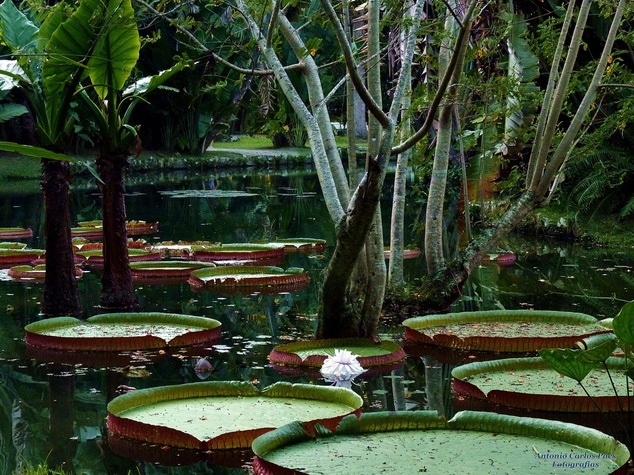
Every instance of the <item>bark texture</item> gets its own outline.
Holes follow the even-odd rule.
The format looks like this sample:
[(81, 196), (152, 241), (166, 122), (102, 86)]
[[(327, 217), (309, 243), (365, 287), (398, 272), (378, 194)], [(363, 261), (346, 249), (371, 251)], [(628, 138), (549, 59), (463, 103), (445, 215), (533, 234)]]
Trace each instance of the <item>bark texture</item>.
[(115, 154), (113, 155), (100, 155), (97, 160), (97, 166), (98, 172), (104, 183), (100, 184), (102, 200), (102, 214), (104, 238), (103, 245), (104, 268), (102, 278), (102, 290), (100, 306), (105, 309), (113, 311), (121, 311), (134, 310), (138, 308), (138, 304), (134, 291), (129, 263), (126, 222), (124, 175), (128, 164), (127, 154)]
[(44, 285), (44, 296), (42, 306), (42, 314), (46, 317), (69, 316), (80, 316), (82, 312), (75, 273), (75, 266), (72, 248), (70, 211), (70, 189), (71, 173), (69, 163), (61, 161), (43, 159), (42, 164), (42, 173), (41, 186), (44, 198), (45, 210), (46, 270)]

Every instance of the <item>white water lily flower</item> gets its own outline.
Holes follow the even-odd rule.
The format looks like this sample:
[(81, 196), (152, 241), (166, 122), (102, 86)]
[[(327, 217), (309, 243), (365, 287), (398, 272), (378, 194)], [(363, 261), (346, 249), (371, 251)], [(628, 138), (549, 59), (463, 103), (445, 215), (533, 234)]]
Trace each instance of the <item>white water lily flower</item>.
[(363, 367), (359, 363), (357, 359), (358, 355), (354, 355), (348, 350), (335, 349), (335, 354), (325, 359), (320, 371), (326, 381), (341, 387), (350, 388), (354, 379), (365, 371)]

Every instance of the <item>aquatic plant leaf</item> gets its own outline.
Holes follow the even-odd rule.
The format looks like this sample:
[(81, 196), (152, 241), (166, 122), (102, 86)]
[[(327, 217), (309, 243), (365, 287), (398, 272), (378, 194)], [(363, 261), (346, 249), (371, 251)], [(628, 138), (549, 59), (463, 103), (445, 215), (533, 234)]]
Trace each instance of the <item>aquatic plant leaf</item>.
[(397, 343), (387, 340), (378, 343), (368, 339), (325, 339), (294, 342), (275, 347), (268, 357), (273, 364), (301, 366), (320, 368), (327, 357), (334, 356), (337, 349), (346, 349), (358, 356), (359, 363), (365, 368), (381, 365), (393, 364), (404, 359), (405, 355), (404, 350)]
[(608, 333), (610, 330), (599, 324), (593, 316), (579, 313), (569, 312), (526, 310), (495, 310), (491, 311), (453, 313), (410, 318), (404, 321), (405, 337), (410, 343), (469, 350), (514, 353), (535, 352), (542, 348), (557, 348), (574, 347), (578, 341), (593, 334)]
[(625, 304), (614, 318), (612, 321), (612, 326), (615, 334), (618, 338), (621, 345), (634, 346), (634, 301)]
[[(452, 372), (454, 394), (459, 397), (466, 397), (514, 408), (536, 410), (567, 412), (616, 412), (627, 406), (628, 394), (625, 372), (631, 364), (624, 358), (610, 357), (605, 362), (609, 372), (604, 371), (603, 365), (594, 364), (592, 369), (583, 385), (591, 396), (590, 398), (575, 378), (565, 378), (540, 356), (534, 358), (512, 358), (466, 364), (455, 368)], [(462, 407), (468, 407), (468, 400)]]
[(580, 382), (597, 366), (608, 358), (616, 348), (616, 335), (609, 333), (591, 336), (581, 341), (585, 348), (573, 349), (555, 349), (547, 348), (539, 351), (540, 356), (554, 369), (561, 374), (572, 378)]
[(278, 383), (261, 391), (250, 383), (238, 382), (204, 382), (139, 390), (116, 398), (108, 405), (108, 430), (116, 435), (163, 445), (202, 450), (248, 448), (255, 437), (291, 421), (301, 421), (305, 431), (314, 433), (316, 424), (334, 428), (343, 416), (358, 412), (363, 403), (361, 397), (347, 389), (331, 387), (284, 383)]
[(259, 475), (285, 473), (311, 474), (326, 473), (345, 473), (351, 475), (373, 473), (403, 473), (405, 466), (407, 473), (424, 472), (445, 475), (459, 473), (488, 475), (506, 473), (509, 465), (521, 473), (543, 473), (552, 470), (553, 458), (548, 455), (554, 453), (584, 461), (604, 459), (591, 468), (581, 463), (574, 467), (576, 473), (611, 473), (628, 461), (629, 453), (625, 446), (609, 436), (593, 429), (561, 422), (469, 411), (460, 412), (447, 422), (431, 411), (364, 413), (360, 419), (345, 417), (335, 431), (319, 433), (315, 439), (294, 422), (259, 437), (253, 443), (255, 473)]
[[(225, 292), (229, 289), (245, 289), (250, 292), (256, 290), (260, 292), (285, 290), (289, 291), (304, 288), (308, 282), (308, 274), (299, 268), (290, 268), (286, 270), (272, 266), (219, 266), (217, 267), (200, 269), (192, 271), (188, 280), (191, 287), (195, 290), (211, 290), (220, 289)], [(282, 252), (284, 250), (276, 249)]]
[(580, 382), (600, 363), (584, 361), (583, 350), (571, 349), (543, 349), (539, 351), (540, 356), (556, 371), (577, 381)]
[(198, 316), (155, 312), (143, 313), (116, 313), (96, 315), (84, 321), (69, 317), (52, 318), (29, 324), (25, 328), (27, 345), (51, 349), (71, 351), (111, 351), (157, 349), (194, 345), (215, 340), (220, 336), (220, 321)]

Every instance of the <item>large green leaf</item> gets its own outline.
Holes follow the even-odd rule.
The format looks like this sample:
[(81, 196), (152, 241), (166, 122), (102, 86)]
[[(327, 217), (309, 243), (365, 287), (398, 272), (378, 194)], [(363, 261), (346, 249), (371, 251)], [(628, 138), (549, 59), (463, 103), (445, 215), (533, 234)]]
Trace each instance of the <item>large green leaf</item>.
[(0, 150), (17, 153), (27, 156), (36, 158), (57, 160), (73, 162), (78, 160), (71, 156), (51, 151), (40, 147), (18, 144), (11, 142), (0, 141)]
[(255, 473), (289, 473), (306, 474), (339, 473), (364, 475), (368, 473), (430, 473), (436, 475), (496, 475), (504, 473), (556, 473), (567, 470), (576, 473), (610, 474), (628, 461), (629, 455), (627, 448), (612, 437), (592, 429), (562, 422), (467, 411), (458, 413), (449, 421), (438, 418), (435, 412), (427, 411), (363, 414), (361, 418), (345, 417), (334, 432), (319, 431), (316, 439), (295, 422), (256, 438), (252, 447), (257, 456), (254, 462)]
[(583, 340), (585, 348), (581, 349), (555, 349), (547, 348), (539, 351), (540, 356), (555, 370), (559, 373), (574, 379), (580, 382), (596, 367), (610, 356), (616, 348), (616, 335), (609, 333), (592, 336)]
[(7, 104), (0, 104), (0, 123), (5, 122), (12, 119), (28, 113), (28, 109), (22, 104), (9, 103)]
[(578, 378), (585, 375), (576, 373), (585, 369), (585, 364), (576, 362), (582, 369), (572, 368), (570, 378), (563, 377), (559, 371), (554, 369), (542, 358), (513, 358), (465, 364), (455, 368), (452, 372), (454, 394), (461, 396), (514, 408), (566, 412), (595, 412), (600, 411), (611, 412), (620, 411), (627, 406), (629, 390), (627, 383), (626, 372), (631, 363), (625, 358), (610, 357), (606, 361), (607, 372), (603, 366), (597, 368), (595, 364), (583, 386), (577, 382)]
[(106, 3), (107, 8), (103, 13), (103, 30), (98, 39), (95, 49), (88, 62), (90, 78), (98, 95), (104, 100), (110, 94), (122, 90), (132, 71), (139, 57), (140, 45), (140, 40), (132, 6), (130, 0), (110, 0)]
[(494, 310), (492, 311), (462, 312), (417, 317), (406, 319), (403, 323), (406, 339), (414, 343), (471, 350), (503, 352), (533, 352), (543, 348), (556, 348), (573, 347), (580, 340), (592, 334), (610, 332), (606, 328), (598, 323), (595, 317), (580, 313), (543, 310)]
[(207, 450), (218, 449), (247, 448), (256, 436), (292, 421), (302, 421), (305, 428), (309, 433), (314, 432), (316, 423), (334, 428), (342, 417), (358, 411), (363, 403), (362, 398), (352, 391), (336, 387), (283, 383), (277, 383), (261, 391), (249, 383), (239, 382), (205, 382), (153, 388), (133, 392), (114, 399), (108, 406), (108, 429), (116, 435), (167, 446)]
[(58, 350), (79, 351), (111, 351), (153, 349), (194, 345), (208, 342), (219, 338), (221, 324), (216, 320), (197, 316), (155, 312), (145, 313), (117, 313), (96, 315), (84, 322), (70, 317), (51, 318), (30, 324), (25, 327), (27, 345)]
[(634, 346), (634, 301), (625, 304), (617, 315), (612, 321), (612, 327), (621, 345)]
[(49, 58), (44, 64), (42, 72), (44, 85), (49, 101), (50, 111), (57, 107), (67, 107), (81, 77), (88, 73), (100, 96), (104, 98), (109, 86), (119, 91), (128, 78), (138, 58), (140, 43), (133, 11), (129, 0), (115, 0), (104, 3), (99, 0), (82, 0), (77, 9), (69, 19), (60, 24), (51, 36), (47, 46)]
[(0, 37), (3, 43), (10, 48), (11, 52), (17, 56), (22, 56), (22, 61), (26, 63), (29, 55), (35, 54), (36, 41), (38, 32), (38, 28), (21, 12), (17, 8), (12, 0), (5, 0), (0, 6)]

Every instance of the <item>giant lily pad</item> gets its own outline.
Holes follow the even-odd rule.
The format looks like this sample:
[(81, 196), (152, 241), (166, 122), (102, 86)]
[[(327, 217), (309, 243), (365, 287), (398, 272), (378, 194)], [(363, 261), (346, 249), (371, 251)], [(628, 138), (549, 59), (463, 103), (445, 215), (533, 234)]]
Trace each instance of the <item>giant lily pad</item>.
[[(39, 264), (34, 266), (28, 265), (24, 265), (11, 267), (8, 271), (8, 274), (12, 279), (21, 281), (25, 280), (29, 280), (43, 281), (46, 274), (46, 266), (43, 264)], [(75, 274), (76, 278), (82, 277), (83, 273), (81, 268), (75, 267)]]
[(241, 264), (258, 265), (271, 265), (284, 263), (285, 253), (283, 248), (274, 245), (247, 243), (233, 243), (231, 244), (192, 245), (190, 257), (195, 260), (211, 261), (219, 265), (237, 265)]
[[(95, 220), (93, 221), (83, 221), (78, 223), (79, 226), (71, 229), (71, 233), (73, 237), (80, 237), (88, 239), (101, 239), (103, 236), (103, 226), (102, 221)], [(128, 236), (148, 234), (154, 233), (158, 231), (158, 223), (135, 220), (126, 221), (126, 231)]]
[(8, 227), (0, 227), (0, 239), (28, 239), (32, 238), (33, 234), (32, 230), (30, 228)]
[(0, 267), (5, 268), (18, 265), (30, 263), (44, 255), (45, 251), (37, 249), (1, 248), (0, 251)]
[(172, 261), (160, 260), (158, 261), (140, 261), (130, 262), (131, 273), (134, 280), (143, 283), (163, 283), (173, 281), (186, 281), (193, 270), (209, 267), (216, 267), (212, 262), (190, 261)]
[(269, 355), (269, 360), (276, 365), (287, 366), (298, 366), (310, 368), (320, 368), (327, 356), (334, 356), (336, 349), (345, 349), (358, 356), (357, 360), (363, 368), (395, 364), (401, 362), (406, 356), (401, 346), (392, 341), (384, 341), (377, 343), (368, 339), (328, 339), (324, 340), (312, 340), (289, 343), (275, 347)]
[(83, 321), (70, 317), (61, 317), (42, 320), (25, 326), (27, 345), (59, 350), (78, 351), (111, 351), (157, 349), (195, 345), (216, 340), (220, 335), (220, 322), (207, 318), (187, 315), (153, 312), (146, 313), (117, 313), (96, 315)]
[[(155, 250), (150, 251), (145, 249), (128, 248), (128, 255), (130, 262), (141, 261), (159, 261), (162, 257), (160, 252)], [(85, 257), (87, 265), (97, 268), (103, 267), (104, 263), (103, 249), (99, 249), (85, 250), (81, 249), (76, 253)]]
[(438, 475), (494, 475), (515, 473), (530, 474), (572, 473), (579, 474), (602, 474), (625, 473), (625, 465), (629, 458), (629, 452), (625, 446), (612, 437), (593, 429), (563, 422), (468, 411), (459, 412), (450, 421), (440, 418), (433, 411), (364, 413), (360, 419), (348, 417), (342, 420), (334, 432), (322, 431), (315, 438), (295, 422), (258, 437), (253, 443), (255, 473), (259, 475), (344, 473), (349, 475), (373, 473), (402, 474), (427, 473)]
[(314, 432), (316, 423), (333, 429), (343, 416), (360, 411), (362, 400), (355, 392), (341, 388), (299, 384), (277, 383), (262, 390), (247, 382), (204, 382), (145, 389), (119, 396), (109, 403), (107, 422), (109, 432), (121, 437), (172, 447), (201, 450), (211, 450), (248, 448), (255, 437), (292, 421), (300, 421), (308, 432)]
[(528, 310), (497, 310), (490, 311), (453, 313), (410, 318), (404, 321), (406, 339), (410, 342), (467, 350), (516, 353), (527, 352), (534, 352), (542, 348), (554, 348), (571, 347), (581, 340), (591, 335), (610, 332), (593, 317), (582, 313)]
[(264, 266), (224, 266), (222, 267), (208, 268), (192, 271), (188, 281), (191, 287), (197, 291), (204, 290), (217, 291), (225, 293), (246, 292), (250, 293), (256, 291), (263, 293), (275, 293), (299, 290), (306, 287), (308, 283), (308, 274), (301, 269), (295, 268), (285, 270), (278, 267)]
[[(607, 363), (608, 371), (601, 367), (592, 370), (582, 384), (592, 397), (587, 396), (583, 388), (574, 380), (563, 376), (555, 370), (541, 357), (517, 358), (470, 363), (456, 368), (452, 371), (454, 396), (472, 398), (519, 409), (566, 412), (618, 412), (628, 407), (628, 394), (632, 394), (634, 386), (632, 382), (627, 383), (626, 373), (628, 362), (623, 358), (608, 358)], [(614, 393), (616, 388), (618, 398)]]
[(275, 241), (267, 243), (267, 245), (280, 247), (284, 249), (285, 253), (290, 254), (299, 252), (304, 253), (321, 253), (327, 248), (327, 240), (311, 238), (290, 238), (288, 239), (279, 239)]
[(0, 242), (0, 249), (25, 249), (28, 245), (25, 243), (9, 241), (7, 242)]

